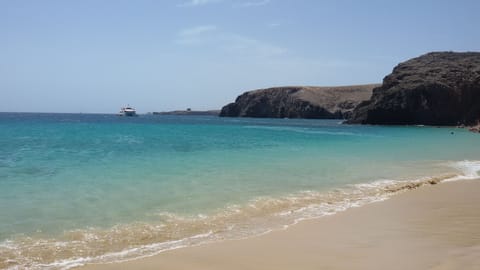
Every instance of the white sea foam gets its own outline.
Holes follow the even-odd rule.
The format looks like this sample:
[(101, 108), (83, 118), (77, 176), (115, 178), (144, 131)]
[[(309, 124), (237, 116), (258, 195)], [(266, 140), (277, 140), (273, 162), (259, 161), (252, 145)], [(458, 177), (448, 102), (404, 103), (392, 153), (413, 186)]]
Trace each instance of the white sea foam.
[(480, 179), (480, 161), (473, 160), (473, 161), (469, 160), (465, 160), (463, 161), (455, 162), (448, 164), (452, 167), (456, 169), (461, 172), (461, 174), (446, 180), (446, 181), (450, 181), (467, 180)]
[[(195, 235), (190, 237), (178, 240), (152, 244), (123, 250), (118, 252), (113, 252), (94, 257), (86, 257), (69, 259), (56, 261), (48, 264), (40, 264), (27, 269), (33, 270), (42, 269), (56, 270), (57, 269), (65, 270), (91, 263), (107, 263), (128, 261), (134, 259), (139, 259), (156, 255), (162, 252), (206, 243), (212, 240), (210, 237), (214, 234), (211, 230), (208, 233)], [(14, 267), (7, 269), (14, 270), (18, 269)]]
[(376, 181), (368, 183), (363, 183), (352, 185), (355, 187), (360, 190), (373, 189), (383, 188), (389, 185), (395, 184), (399, 182), (398, 181), (387, 179), (381, 179)]
[(11, 240), (7, 239), (8, 240), (3, 240), (5, 241), (0, 242), (0, 248), (11, 249), (17, 248), (16, 247), (15, 243)]

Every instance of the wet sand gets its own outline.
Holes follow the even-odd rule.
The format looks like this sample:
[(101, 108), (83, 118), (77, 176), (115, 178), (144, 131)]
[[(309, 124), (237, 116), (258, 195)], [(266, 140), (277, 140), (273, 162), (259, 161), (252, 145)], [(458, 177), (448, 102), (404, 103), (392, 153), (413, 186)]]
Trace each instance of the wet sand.
[(193, 269), (197, 270), (254, 269), (380, 269), (433, 269), (437, 270), (450, 269), (480, 269), (480, 180), (471, 180), (445, 183), (423, 187), (397, 195), (387, 201), (375, 203), (318, 219), (301, 222), (285, 230), (247, 239), (226, 241), (164, 252), (155, 256), (122, 263), (91, 265), (80, 268), (84, 270), (134, 269)]

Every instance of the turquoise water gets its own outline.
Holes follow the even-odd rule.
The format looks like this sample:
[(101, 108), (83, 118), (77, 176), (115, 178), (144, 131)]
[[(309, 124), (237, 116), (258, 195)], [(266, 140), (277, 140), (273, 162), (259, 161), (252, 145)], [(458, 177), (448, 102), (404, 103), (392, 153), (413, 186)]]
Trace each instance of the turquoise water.
[(291, 224), (299, 219), (316, 217), (385, 198), (387, 188), (400, 183), (436, 178), (475, 178), (480, 167), (480, 136), (462, 129), (426, 127), (393, 127), (341, 125), (338, 120), (249, 119), (206, 117), (144, 115), (134, 118), (126, 118), (113, 115), (0, 113), (0, 268), (61, 269), (85, 263), (129, 259), (180, 246), (253, 235)]

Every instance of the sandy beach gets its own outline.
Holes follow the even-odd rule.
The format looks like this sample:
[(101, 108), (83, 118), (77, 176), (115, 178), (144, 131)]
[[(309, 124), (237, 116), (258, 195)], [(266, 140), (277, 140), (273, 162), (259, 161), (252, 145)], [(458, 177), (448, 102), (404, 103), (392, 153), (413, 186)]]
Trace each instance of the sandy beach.
[(86, 270), (133, 269), (303, 269), (480, 269), (480, 180), (441, 183), (437, 185), (423, 187), (397, 195), (389, 200), (351, 209), (337, 214), (313, 220), (303, 221), (287, 229), (248, 239), (227, 241), (168, 251), (155, 256), (121, 263), (90, 265), (80, 268)]

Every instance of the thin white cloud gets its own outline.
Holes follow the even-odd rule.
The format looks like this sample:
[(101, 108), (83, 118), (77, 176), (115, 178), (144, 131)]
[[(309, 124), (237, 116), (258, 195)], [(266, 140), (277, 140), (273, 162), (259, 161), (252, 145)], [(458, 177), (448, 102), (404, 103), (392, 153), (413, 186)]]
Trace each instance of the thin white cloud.
[(218, 29), (215, 25), (200, 25), (198, 26), (197, 26), (182, 30), (177, 33), (177, 37), (175, 41), (176, 43), (181, 44), (187, 45), (188, 44), (195, 44), (202, 43), (207, 40), (207, 35), (210, 35)]
[(243, 8), (254, 7), (263, 6), (268, 4), (272, 1), (270, 0), (259, 0), (257, 1), (243, 1), (237, 4), (238, 7), (245, 7)]
[(271, 22), (273, 23), (268, 23), (267, 26), (271, 28), (275, 28), (281, 26), (281, 24), (277, 22)]
[(214, 25), (199, 25), (201, 26), (196, 26), (191, 28), (185, 29), (179, 32), (179, 35), (182, 36), (195, 36), (200, 35), (207, 32), (215, 31), (218, 28)]
[(201, 6), (214, 3), (220, 2), (223, 0), (190, 0), (188, 1), (178, 5), (180, 7), (194, 7)]
[(212, 48), (216, 48), (230, 53), (241, 54), (254, 55), (258, 57), (265, 57), (276, 56), (284, 54), (288, 51), (285, 48), (260, 40), (238, 34), (221, 31), (214, 25), (201, 25), (179, 31), (176, 36), (175, 43), (180, 45), (191, 46), (207, 45)]

